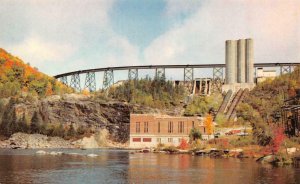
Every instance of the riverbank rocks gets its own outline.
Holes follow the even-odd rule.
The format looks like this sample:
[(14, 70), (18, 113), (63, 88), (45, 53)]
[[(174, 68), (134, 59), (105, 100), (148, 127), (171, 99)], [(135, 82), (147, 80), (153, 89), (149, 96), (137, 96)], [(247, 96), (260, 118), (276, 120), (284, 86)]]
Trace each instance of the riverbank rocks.
[(297, 150), (295, 147), (291, 147), (293, 148), (287, 148), (287, 150), (286, 150), (288, 154), (295, 154)]
[(48, 153), (46, 151), (40, 150), (36, 152), (36, 154), (41, 155), (46, 155)]
[(261, 157), (256, 160), (257, 162), (264, 163), (273, 163), (278, 161), (278, 160), (275, 155), (267, 155), (262, 157)]
[(87, 157), (97, 157), (99, 155), (95, 154), (88, 154)]
[(48, 154), (55, 156), (56, 155), (62, 155), (64, 153), (62, 152), (58, 152), (52, 151)]
[(49, 137), (45, 135), (37, 134), (30, 134), (20, 133), (16, 133), (12, 135), (6, 142), (9, 143), (9, 147), (7, 148), (12, 148), (16, 147), (24, 149), (31, 148), (74, 148), (74, 146), (68, 141), (58, 137)]
[(98, 142), (96, 140), (94, 135), (93, 135), (89, 137), (85, 137), (81, 139), (74, 142), (72, 143), (77, 147), (85, 149), (95, 148), (99, 148)]

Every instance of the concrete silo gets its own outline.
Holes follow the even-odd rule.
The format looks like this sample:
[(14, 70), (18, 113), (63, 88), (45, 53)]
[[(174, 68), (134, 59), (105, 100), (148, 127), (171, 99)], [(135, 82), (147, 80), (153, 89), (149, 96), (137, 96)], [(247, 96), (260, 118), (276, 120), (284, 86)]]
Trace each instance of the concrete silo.
[(236, 83), (236, 79), (237, 75), (236, 71), (237, 67), (237, 41), (233, 40), (227, 40), (226, 43), (226, 55), (225, 59), (226, 65), (226, 84), (231, 84)]
[(245, 39), (239, 39), (237, 45), (237, 83), (245, 83), (246, 79), (245, 70), (246, 72), (246, 59), (245, 61), (246, 55), (246, 43)]
[(246, 39), (246, 83), (254, 83), (254, 59), (253, 44), (253, 40), (251, 39)]

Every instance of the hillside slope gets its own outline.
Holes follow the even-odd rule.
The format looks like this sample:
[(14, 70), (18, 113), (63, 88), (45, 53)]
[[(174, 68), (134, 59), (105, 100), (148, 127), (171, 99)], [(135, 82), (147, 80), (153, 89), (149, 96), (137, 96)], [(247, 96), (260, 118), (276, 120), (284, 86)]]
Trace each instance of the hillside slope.
[(55, 94), (62, 94), (68, 92), (72, 92), (72, 89), (71, 89), (57, 81), (55, 79), (40, 72), (35, 68), (31, 67), (29, 64), (25, 64), (21, 59), (10, 54), (3, 49), (0, 48), (0, 98), (9, 97), (19, 95), (23, 92), (33, 95), (44, 96)]
[(281, 107), (284, 103), (284, 100), (292, 97), (296, 96), (296, 92), (300, 87), (300, 68), (296, 68), (291, 74), (287, 74), (276, 77), (274, 80), (268, 80), (264, 82), (259, 84), (244, 98), (243, 103), (240, 104), (237, 109), (237, 114), (240, 121), (250, 122), (252, 124), (254, 131), (254, 135), (257, 139), (258, 143), (262, 145), (267, 145), (272, 138), (272, 127), (277, 126), (280, 121), (281, 123)]

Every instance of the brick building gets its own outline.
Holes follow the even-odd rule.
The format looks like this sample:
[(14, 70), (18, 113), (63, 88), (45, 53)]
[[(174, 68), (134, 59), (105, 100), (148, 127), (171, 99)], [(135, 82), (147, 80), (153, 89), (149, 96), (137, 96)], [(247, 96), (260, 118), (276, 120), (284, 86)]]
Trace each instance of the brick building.
[(171, 145), (178, 146), (182, 139), (189, 140), (189, 135), (192, 128), (196, 128), (200, 130), (202, 137), (207, 138), (213, 137), (206, 135), (206, 129), (203, 123), (203, 118), (197, 117), (175, 117), (163, 115), (147, 114), (130, 114), (130, 147), (135, 148), (156, 147), (160, 143), (167, 145)]

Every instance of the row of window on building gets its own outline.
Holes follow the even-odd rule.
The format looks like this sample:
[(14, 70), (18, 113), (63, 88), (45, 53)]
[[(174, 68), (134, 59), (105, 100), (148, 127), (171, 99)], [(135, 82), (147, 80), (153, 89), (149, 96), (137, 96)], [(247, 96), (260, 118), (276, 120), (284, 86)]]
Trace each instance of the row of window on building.
[[(132, 142), (152, 142), (152, 138), (132, 138)], [(162, 138), (156, 138), (156, 142), (158, 143), (162, 143)], [(173, 138), (167, 138), (168, 142), (171, 143), (173, 142)], [(181, 142), (182, 138), (178, 138), (178, 142)]]
[[(184, 133), (185, 126), (185, 122), (183, 121), (179, 121), (178, 124), (178, 133)], [(172, 121), (169, 121), (168, 124), (168, 133), (173, 133), (174, 131), (174, 126), (172, 125), (174, 125)], [(149, 131), (149, 122), (144, 122), (144, 133), (148, 133)], [(140, 122), (136, 122), (136, 133), (141, 133), (141, 131), (140, 127), (141, 123)], [(159, 134), (161, 131), (161, 124), (162, 123), (158, 122), (158, 125), (157, 128)], [(194, 122), (192, 122), (192, 128), (194, 128)]]

